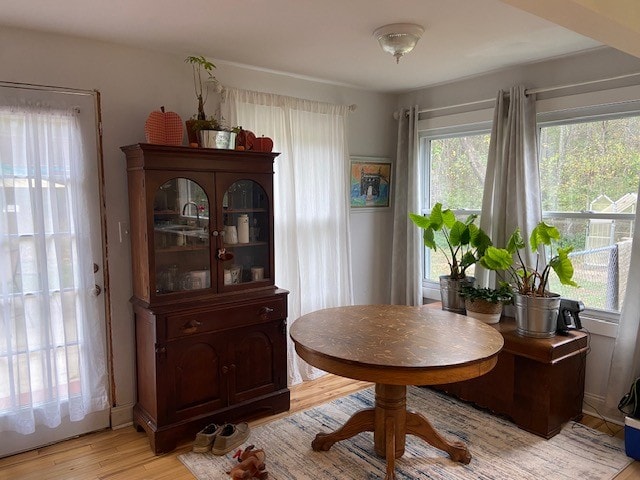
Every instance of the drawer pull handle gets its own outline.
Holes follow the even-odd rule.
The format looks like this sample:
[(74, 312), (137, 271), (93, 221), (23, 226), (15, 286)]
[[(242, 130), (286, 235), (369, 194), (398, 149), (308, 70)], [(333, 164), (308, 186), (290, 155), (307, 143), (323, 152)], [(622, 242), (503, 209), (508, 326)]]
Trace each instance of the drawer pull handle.
[(194, 319), (192, 319), (184, 325), (181, 327), (182, 332), (187, 334), (195, 332), (201, 324), (202, 323)]
[(265, 316), (273, 312), (274, 310), (273, 308), (264, 306), (260, 310), (259, 315), (261, 316)]
[(222, 368), (222, 372), (223, 374), (227, 374), (229, 370), (230, 369), (226, 366), (223, 366)]

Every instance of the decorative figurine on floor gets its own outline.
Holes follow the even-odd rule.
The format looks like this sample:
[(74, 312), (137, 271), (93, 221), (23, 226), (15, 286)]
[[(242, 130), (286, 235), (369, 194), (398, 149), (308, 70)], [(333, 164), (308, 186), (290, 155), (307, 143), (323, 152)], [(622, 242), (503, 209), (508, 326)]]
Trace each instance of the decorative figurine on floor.
[(253, 479), (266, 480), (268, 477), (268, 472), (265, 471), (265, 462), (266, 454), (263, 449), (255, 449), (254, 445), (250, 445), (244, 450), (239, 450), (234, 454), (233, 458), (237, 458), (240, 463), (228, 472), (232, 480), (248, 480)]

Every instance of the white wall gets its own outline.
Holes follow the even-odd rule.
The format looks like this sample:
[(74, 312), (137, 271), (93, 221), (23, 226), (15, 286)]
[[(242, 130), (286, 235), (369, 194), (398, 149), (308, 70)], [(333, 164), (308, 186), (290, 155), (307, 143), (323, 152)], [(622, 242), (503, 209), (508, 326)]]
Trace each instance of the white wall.
[[(182, 61), (187, 54), (197, 54), (201, 52), (188, 52), (184, 55), (173, 55), (69, 37), (8, 28), (2, 28), (0, 34), (0, 80), (6, 81), (100, 90), (102, 99), (102, 108), (107, 221), (108, 257), (113, 345), (113, 369), (116, 395), (113, 422), (117, 424), (129, 421), (136, 394), (135, 379), (134, 323), (129, 301), (131, 294), (130, 248), (127, 237), (119, 243), (118, 222), (128, 223), (128, 201), (125, 162), (120, 146), (144, 141), (144, 123), (149, 113), (162, 105), (187, 119), (195, 112), (197, 105), (194, 97), (190, 67)], [(357, 104), (357, 110), (348, 116), (349, 150), (354, 155), (392, 157), (395, 152), (395, 123), (392, 118), (396, 97), (268, 73), (253, 71), (236, 66), (219, 64), (215, 75), (225, 85), (342, 104)], [(388, 253), (390, 247), (391, 215), (375, 213), (354, 214), (352, 237), (355, 266), (358, 278), (367, 278), (367, 283), (355, 282), (356, 302), (361, 303), (386, 302), (388, 295), (386, 285), (389, 276)], [(216, 100), (211, 98), (205, 110), (214, 113)], [(375, 263), (363, 260), (375, 258)]]
[[(499, 89), (507, 90), (512, 86), (521, 84), (530, 89), (540, 89), (624, 76), (640, 72), (640, 59), (609, 48), (602, 48), (580, 54), (508, 69), (451, 83), (418, 90), (398, 96), (398, 107), (418, 104), (421, 109), (426, 109), (456, 105), (495, 98)], [(606, 392), (613, 347), (617, 329), (617, 325), (588, 318), (583, 316), (583, 324), (591, 332), (590, 349), (587, 359), (585, 389), (585, 411), (593, 413), (595, 408), (601, 408)], [(581, 105), (596, 104), (599, 97), (605, 103), (609, 98), (632, 100), (640, 99), (638, 88), (623, 88), (640, 85), (640, 75), (631, 77), (537, 94), (538, 104), (549, 110), (551, 104), (574, 105), (578, 102), (585, 102)], [(422, 125), (448, 125), (446, 116), (456, 114), (457, 118), (483, 118), (491, 120), (491, 113), (487, 118), (485, 109), (493, 107), (493, 101), (485, 103), (422, 114)], [(471, 112), (471, 115), (462, 115), (461, 112)], [(586, 92), (594, 92), (588, 95), (580, 95)]]

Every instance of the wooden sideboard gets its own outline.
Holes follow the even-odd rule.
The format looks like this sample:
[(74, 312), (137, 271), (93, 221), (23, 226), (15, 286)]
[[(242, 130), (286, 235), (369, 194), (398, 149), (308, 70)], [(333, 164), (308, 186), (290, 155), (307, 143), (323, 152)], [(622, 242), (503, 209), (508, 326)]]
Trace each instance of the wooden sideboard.
[(508, 417), (521, 428), (545, 438), (550, 438), (558, 433), (564, 422), (581, 417), (584, 392), (584, 385), (588, 340), (587, 333), (572, 330), (568, 335), (558, 335), (545, 339), (526, 337), (517, 334), (514, 319), (503, 317), (500, 323), (493, 325), (504, 337), (504, 347), (493, 370), (483, 376), (467, 381), (436, 386), (436, 388), (459, 398)]

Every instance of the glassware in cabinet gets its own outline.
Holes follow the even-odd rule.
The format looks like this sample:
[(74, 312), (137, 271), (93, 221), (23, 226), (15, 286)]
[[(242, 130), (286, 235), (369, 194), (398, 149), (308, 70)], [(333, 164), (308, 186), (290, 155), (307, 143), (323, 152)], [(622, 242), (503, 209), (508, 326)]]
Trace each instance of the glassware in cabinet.
[(224, 288), (232, 288), (241, 284), (253, 284), (267, 280), (271, 278), (271, 233), (271, 212), (269, 206), (269, 198), (265, 190), (258, 180), (244, 178), (236, 180), (225, 190), (222, 203), (223, 209), (222, 215), (223, 221), (223, 248), (228, 257), (222, 259), (223, 279)]
[(153, 204), (154, 211), (153, 218), (154, 225), (153, 232), (155, 249), (154, 253), (156, 293), (160, 295), (182, 291), (199, 290), (211, 287), (211, 269), (209, 227), (209, 198), (200, 184), (188, 178), (174, 177), (163, 183), (156, 192)]

